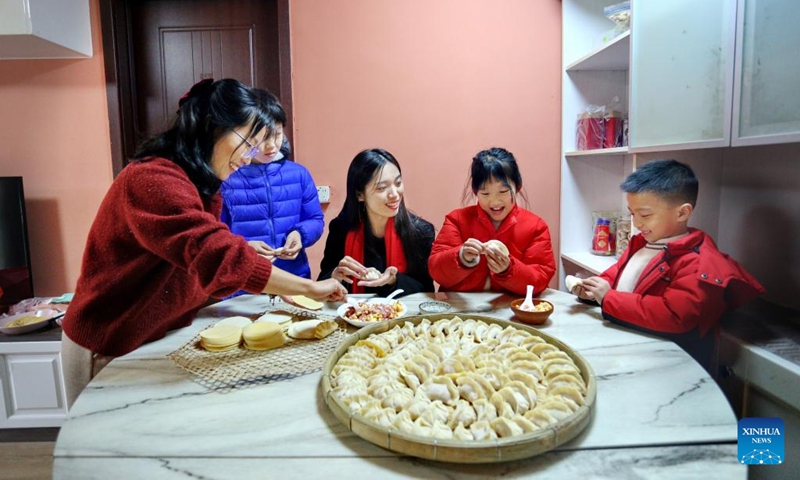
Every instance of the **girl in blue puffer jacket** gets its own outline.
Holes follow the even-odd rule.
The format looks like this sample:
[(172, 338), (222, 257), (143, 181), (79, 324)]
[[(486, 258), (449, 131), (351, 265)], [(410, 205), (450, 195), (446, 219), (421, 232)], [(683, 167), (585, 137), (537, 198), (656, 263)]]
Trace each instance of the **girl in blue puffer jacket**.
[(266, 90), (256, 90), (278, 123), (271, 131), (275, 132), (258, 147), (260, 152), (249, 165), (244, 165), (229, 177), (221, 186), (223, 201), (221, 220), (227, 224), (233, 233), (243, 236), (256, 251), (272, 259), (275, 266), (305, 278), (310, 278), (310, 269), (305, 249), (315, 243), (322, 235), (324, 228), (324, 217), (319, 201), (316, 186), (308, 170), (290, 159), (291, 151), (289, 143), (283, 135), (283, 128), (286, 122), (286, 114), (276, 97)]

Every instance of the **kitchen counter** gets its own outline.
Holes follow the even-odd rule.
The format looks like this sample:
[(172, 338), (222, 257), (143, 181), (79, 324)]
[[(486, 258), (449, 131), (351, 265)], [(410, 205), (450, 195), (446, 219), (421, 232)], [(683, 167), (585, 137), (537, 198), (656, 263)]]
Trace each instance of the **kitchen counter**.
[[(597, 397), (592, 421), (579, 436), (555, 450), (529, 459), (492, 465), (456, 465), (407, 457), (382, 449), (352, 434), (328, 409), (320, 395), (321, 372), (279, 382), (223, 393), (207, 390), (166, 357), (210, 323), (226, 316), (260, 313), (270, 306), (266, 296), (241, 296), (203, 309), (194, 324), (111, 362), (87, 387), (75, 404), (59, 434), (54, 454), (54, 478), (316, 478), (346, 475), (349, 479), (491, 477), (500, 475), (530, 478), (580, 477), (637, 478), (747, 478), (747, 469), (736, 462), (737, 421), (732, 409), (715, 382), (691, 357), (673, 343), (603, 322), (598, 308), (578, 303), (572, 295), (550, 289), (541, 296), (554, 304), (556, 310), (541, 330), (561, 340), (584, 356), (596, 373)], [(488, 293), (446, 294), (455, 314), (475, 313), (511, 320), (510, 296)], [(433, 294), (416, 294), (402, 299), (413, 315), (420, 302), (433, 298)], [(333, 314), (337, 305), (329, 304), (325, 310)]]

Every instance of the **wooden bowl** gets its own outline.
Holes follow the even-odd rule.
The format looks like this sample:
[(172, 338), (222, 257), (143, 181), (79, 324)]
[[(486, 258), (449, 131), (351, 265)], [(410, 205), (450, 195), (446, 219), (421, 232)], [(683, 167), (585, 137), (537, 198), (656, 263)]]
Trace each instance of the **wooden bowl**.
[(533, 299), (534, 305), (547, 304), (550, 308), (544, 311), (526, 311), (519, 308), (525, 299), (522, 298), (511, 301), (511, 308), (517, 319), (524, 323), (531, 324), (543, 324), (553, 312), (554, 308), (553, 304), (541, 299)]

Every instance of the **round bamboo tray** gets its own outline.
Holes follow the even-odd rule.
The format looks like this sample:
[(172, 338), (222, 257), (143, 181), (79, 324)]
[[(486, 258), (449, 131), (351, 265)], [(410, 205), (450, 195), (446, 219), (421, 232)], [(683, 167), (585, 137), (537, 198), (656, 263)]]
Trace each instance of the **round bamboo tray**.
[(324, 367), (322, 379), (322, 393), (325, 402), (336, 417), (355, 434), (368, 441), (391, 451), (425, 459), (457, 463), (489, 463), (510, 461), (530, 457), (552, 450), (577, 436), (589, 424), (596, 397), (596, 380), (593, 370), (583, 357), (558, 339), (526, 325), (486, 316), (462, 314), (458, 316), (506, 326), (510, 325), (538, 336), (566, 353), (574, 362), (579, 369), (587, 387), (585, 403), (571, 415), (546, 428), (523, 435), (480, 441), (446, 440), (407, 434), (383, 427), (353, 412), (332, 393), (331, 374), (334, 366), (350, 346), (374, 333), (382, 333), (406, 322), (417, 324), (425, 317), (432, 322), (457, 316), (451, 313), (443, 314), (405, 317), (366, 327), (347, 337), (328, 358)]

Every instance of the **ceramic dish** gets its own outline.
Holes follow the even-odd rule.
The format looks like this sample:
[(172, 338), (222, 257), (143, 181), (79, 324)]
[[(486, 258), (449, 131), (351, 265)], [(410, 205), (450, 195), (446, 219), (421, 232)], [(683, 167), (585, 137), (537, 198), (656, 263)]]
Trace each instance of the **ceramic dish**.
[[(43, 309), (32, 312), (25, 312), (5, 317), (0, 318), (0, 332), (10, 335), (14, 335), (26, 333), (41, 329), (49, 325), (50, 320), (63, 315), (63, 312), (51, 309)], [(7, 327), (7, 325), (24, 317), (36, 317), (41, 320), (14, 327)]]
[(428, 301), (420, 303), (419, 308), (422, 313), (429, 314), (436, 314), (443, 313), (448, 311), (452, 308), (450, 304), (445, 302), (439, 301)]
[[(348, 323), (356, 327), (363, 327), (376, 324), (390, 319), (371, 321), (363, 321), (351, 319), (345, 316), (347, 310), (352, 306), (348, 303), (341, 304), (337, 310), (338, 316)], [(400, 304), (401, 309), (394, 318), (399, 318), (407, 314), (407, 307), (403, 302), (396, 300), (388, 300), (384, 298), (370, 298), (364, 303), (371, 304), (393, 304), (396, 302)]]

